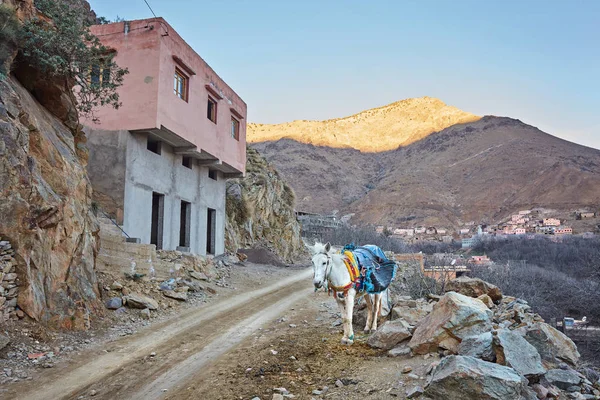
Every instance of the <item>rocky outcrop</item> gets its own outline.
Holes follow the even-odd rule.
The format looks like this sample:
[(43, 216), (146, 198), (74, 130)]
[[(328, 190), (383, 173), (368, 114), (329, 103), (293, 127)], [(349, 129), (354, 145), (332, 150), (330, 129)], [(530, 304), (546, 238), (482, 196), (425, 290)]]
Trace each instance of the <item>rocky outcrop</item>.
[(434, 370), (430, 381), (425, 390), (425, 395), (433, 399), (456, 400), (472, 399), (491, 400), (521, 400), (523, 394), (527, 389), (527, 380), (518, 374), (514, 369), (484, 361), (472, 357), (456, 356), (449, 356), (444, 358)]
[(0, 83), (0, 236), (10, 241), (14, 249), (15, 269), (20, 285), (17, 305), (30, 317), (56, 328), (86, 328), (91, 313), (100, 313), (103, 308), (99, 295), (94, 267), (96, 248), (97, 224), (91, 210), (91, 186), (85, 170), (85, 147), (62, 122), (44, 108), (12, 77)]
[[(489, 296), (492, 301), (496, 302), (502, 300), (502, 292), (498, 287), (494, 285), (477, 278), (473, 278), (465, 276), (461, 276), (450, 281), (446, 284), (445, 290), (448, 292), (453, 291), (471, 297), (478, 298), (485, 295)], [(485, 302), (485, 298), (480, 299)]]
[(249, 148), (247, 152), (247, 169), (245, 178), (234, 179), (227, 181), (227, 214), (225, 243), (228, 250), (235, 253), (238, 249), (255, 248), (262, 248), (271, 251), (284, 261), (288, 263), (292, 263), (308, 255), (300, 233), (301, 226), (296, 219), (294, 211), (295, 196), (289, 185), (281, 178), (276, 170), (256, 151)]
[(0, 322), (5, 322), (11, 318), (16, 319), (18, 318), (16, 310), (19, 285), (18, 276), (15, 272), (15, 267), (16, 263), (13, 257), (14, 251), (11, 244), (0, 237)]
[(454, 292), (450, 292), (445, 294), (433, 308), (433, 311), (418, 324), (409, 344), (414, 354), (424, 354), (435, 351), (441, 348), (456, 354), (460, 343), (464, 338), (481, 334), (492, 330), (491, 319), (491, 311), (480, 301)]

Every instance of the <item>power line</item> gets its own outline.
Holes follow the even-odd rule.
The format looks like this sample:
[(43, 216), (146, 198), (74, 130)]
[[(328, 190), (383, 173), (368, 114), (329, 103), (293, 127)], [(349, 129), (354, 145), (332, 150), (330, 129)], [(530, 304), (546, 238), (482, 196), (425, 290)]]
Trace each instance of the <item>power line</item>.
[(144, 0), (144, 1), (152, 13), (155, 18), (157, 18), (157, 17), (150, 5), (147, 0)]

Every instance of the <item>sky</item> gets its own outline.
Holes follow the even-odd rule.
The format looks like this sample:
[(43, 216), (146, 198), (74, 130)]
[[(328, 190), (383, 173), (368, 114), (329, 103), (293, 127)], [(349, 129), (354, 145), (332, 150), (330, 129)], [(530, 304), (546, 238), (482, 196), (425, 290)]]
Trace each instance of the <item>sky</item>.
[[(336, 0), (228, 0), (206, 1), (180, 0), (147, 0), (157, 16), (162, 16), (247, 103), (249, 122), (277, 123), (300, 119), (319, 120), (342, 117), (411, 97), (434, 96), (448, 104), (478, 115), (496, 115), (517, 118), (546, 132), (580, 144), (600, 149), (600, 0), (476, 0)], [(117, 17), (129, 20), (153, 17), (144, 0), (88, 0), (97, 14), (113, 20)]]

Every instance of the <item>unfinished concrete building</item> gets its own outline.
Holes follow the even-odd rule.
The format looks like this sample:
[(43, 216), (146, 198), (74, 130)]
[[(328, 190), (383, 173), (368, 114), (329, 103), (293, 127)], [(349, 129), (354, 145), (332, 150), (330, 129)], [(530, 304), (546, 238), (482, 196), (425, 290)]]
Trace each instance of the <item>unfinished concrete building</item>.
[[(154, 244), (160, 249), (189, 251), (200, 255), (224, 253), (225, 195), (225, 179), (242, 176), (246, 161), (246, 104), (161, 17), (94, 26), (91, 31), (99, 37), (104, 45), (116, 51), (115, 60), (120, 67), (127, 67), (129, 71), (119, 92), (122, 105), (118, 110), (104, 106), (96, 114), (100, 123), (85, 122), (90, 152), (88, 170), (94, 191), (94, 197), (100, 208), (114, 219), (130, 237), (137, 238), (143, 243)], [(91, 78), (101, 82), (105, 74), (100, 65)]]

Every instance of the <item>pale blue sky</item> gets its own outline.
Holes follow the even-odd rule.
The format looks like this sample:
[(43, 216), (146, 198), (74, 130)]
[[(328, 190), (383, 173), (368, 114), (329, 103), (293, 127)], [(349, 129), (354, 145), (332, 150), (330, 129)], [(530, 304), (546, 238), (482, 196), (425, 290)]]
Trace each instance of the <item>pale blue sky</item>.
[[(406, 98), (426, 96), (436, 97), (449, 104), (479, 115), (501, 115), (520, 119), (547, 132), (581, 144), (600, 148), (600, 0), (506, 0), (498, 1), (436, 0), (363, 0), (359, 1), (309, 0), (218, 0), (214, 1), (149, 0), (156, 14), (165, 18), (181, 35), (247, 103), (251, 122), (275, 123), (299, 119), (325, 119), (341, 117)], [(152, 16), (143, 0), (89, 0), (97, 14), (110, 18), (140, 19)]]

